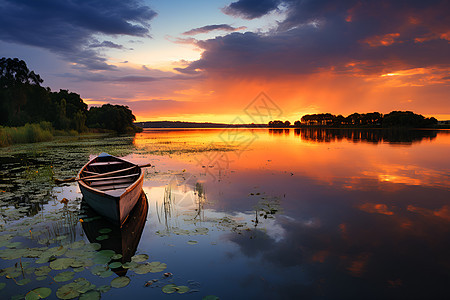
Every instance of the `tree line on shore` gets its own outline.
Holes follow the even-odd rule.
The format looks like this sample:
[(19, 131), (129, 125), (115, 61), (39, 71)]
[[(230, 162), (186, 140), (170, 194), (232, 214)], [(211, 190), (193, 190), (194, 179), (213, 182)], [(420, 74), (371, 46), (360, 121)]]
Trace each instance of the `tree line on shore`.
[[(434, 117), (428, 118), (410, 111), (393, 111), (384, 115), (378, 112), (359, 114), (361, 113), (354, 113), (346, 117), (329, 113), (312, 114), (304, 115), (301, 119), (294, 122), (294, 127), (316, 126), (325, 127), (344, 127), (371, 128), (375, 127), (389, 128), (394, 127), (417, 128), (424, 128), (435, 127), (438, 122)], [(288, 121), (275, 120), (268, 123), (268, 127), (275, 128), (284, 128), (291, 127), (291, 123)]]
[(119, 105), (105, 104), (100, 107), (92, 107), (88, 109), (88, 105), (81, 98), (79, 94), (62, 89), (58, 92), (52, 92), (50, 88), (41, 86), (43, 79), (33, 71), (29, 70), (26, 64), (23, 60), (2, 57), (0, 61), (0, 126), (15, 127), (24, 127), (31, 128), (30, 124), (38, 124), (44, 130), (58, 130), (64, 132), (82, 132), (111, 130), (120, 133), (130, 133), (142, 130), (133, 124), (135, 117), (130, 109), (126, 106)]

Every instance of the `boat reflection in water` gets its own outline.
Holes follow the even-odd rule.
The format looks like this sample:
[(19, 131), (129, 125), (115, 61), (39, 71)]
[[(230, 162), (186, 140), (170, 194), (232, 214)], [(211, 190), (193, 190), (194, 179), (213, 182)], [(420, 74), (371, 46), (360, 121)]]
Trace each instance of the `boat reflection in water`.
[[(83, 198), (81, 205), (81, 211), (89, 218), (90, 222), (82, 222), (82, 227), (88, 239), (92, 243), (99, 243), (101, 246), (100, 250), (112, 250), (117, 254), (122, 254), (122, 259), (114, 260), (123, 263), (121, 264), (131, 261), (131, 257), (135, 254), (147, 219), (148, 209), (148, 204), (146, 195), (143, 190), (135, 206), (122, 226), (112, 222), (106, 218), (100, 215), (91, 208)], [(127, 273), (127, 269), (121, 267), (119, 268), (112, 269), (118, 276), (123, 276)], [(111, 229), (111, 231), (107, 233), (102, 233), (98, 231), (105, 229)], [(105, 239), (98, 238), (106, 234), (109, 237)]]

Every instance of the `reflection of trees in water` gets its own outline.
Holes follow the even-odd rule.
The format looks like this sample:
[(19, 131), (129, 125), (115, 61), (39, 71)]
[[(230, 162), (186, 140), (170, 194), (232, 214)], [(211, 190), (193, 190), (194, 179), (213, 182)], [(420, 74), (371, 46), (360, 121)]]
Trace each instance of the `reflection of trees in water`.
[(396, 143), (411, 144), (415, 142), (420, 142), (423, 140), (434, 140), (439, 132), (436, 130), (418, 130), (396, 129), (340, 129), (318, 128), (297, 128), (294, 132), (295, 136), (307, 141), (324, 142), (334, 142), (336, 141), (347, 140), (355, 142), (382, 143)]
[(290, 131), (290, 129), (288, 128), (284, 129), (269, 129), (269, 134), (274, 135), (289, 135)]

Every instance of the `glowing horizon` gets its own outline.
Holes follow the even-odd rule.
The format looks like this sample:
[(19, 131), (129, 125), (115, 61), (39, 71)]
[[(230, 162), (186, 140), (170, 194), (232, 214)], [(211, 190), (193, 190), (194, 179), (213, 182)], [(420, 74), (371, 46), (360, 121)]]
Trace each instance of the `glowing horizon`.
[[(165, 120), (230, 123), (236, 118), (246, 119), (245, 108), (263, 91), (281, 109), (280, 119), (293, 122), (305, 114), (318, 113), (343, 114), (377, 112), (385, 114), (395, 110), (410, 111), (440, 120), (450, 120), (450, 63), (447, 56), (450, 51), (450, 25), (445, 16), (450, 4), (440, 1), (424, 4), (426, 8), (415, 3), (405, 2), (388, 2), (384, 5), (347, 3), (337, 7), (331, 1), (325, 1), (316, 7), (309, 7), (301, 1), (268, 1), (258, 7), (245, 0), (232, 1), (219, 0), (188, 3), (178, 0), (160, 2), (139, 0), (128, 3), (114, 1), (104, 7), (93, 4), (89, 7), (79, 6), (77, 12), (64, 0), (59, 6), (28, 3), (20, 7), (11, 1), (0, 5), (7, 14), (0, 24), (0, 47), (2, 56), (19, 58), (44, 79), (44, 85), (55, 91), (66, 89), (79, 94), (91, 106), (106, 103), (126, 105), (131, 108), (138, 121)], [(56, 16), (59, 10), (70, 11), (68, 18), (61, 19)], [(59, 28), (61, 34), (54, 34), (51, 28)], [(55, 16), (48, 16), (48, 9), (54, 10)], [(23, 18), (30, 11), (35, 18)]]

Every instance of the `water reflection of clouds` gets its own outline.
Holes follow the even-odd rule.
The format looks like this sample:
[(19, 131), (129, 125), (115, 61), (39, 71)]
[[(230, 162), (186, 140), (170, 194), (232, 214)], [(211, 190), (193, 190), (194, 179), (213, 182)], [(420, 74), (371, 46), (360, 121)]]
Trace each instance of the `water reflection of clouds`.
[[(276, 299), (310, 298), (341, 299), (433, 299), (445, 293), (450, 263), (448, 252), (450, 248), (450, 207), (448, 203), (449, 181), (448, 162), (445, 157), (447, 139), (432, 139), (428, 142), (399, 148), (384, 144), (352, 143), (347, 141), (324, 144), (317, 143), (305, 145), (291, 136), (269, 139), (263, 136), (229, 168), (236, 172), (231, 172), (220, 182), (204, 177), (208, 195), (202, 227), (217, 228), (218, 220), (228, 217), (239, 223), (247, 223), (250, 230), (243, 230), (238, 233), (228, 230), (210, 231), (208, 238), (220, 236), (238, 247), (229, 256), (242, 259), (242, 271), (246, 276), (235, 275), (246, 289), (261, 289), (259, 295)], [(255, 213), (253, 209), (266, 194), (278, 194), (283, 211), (254, 228)], [(174, 198), (192, 199), (194, 184), (184, 186), (181, 180)], [(162, 180), (146, 190), (156, 198), (162, 199), (164, 191)], [(180, 211), (195, 211), (196, 205), (179, 205)], [(185, 213), (176, 223), (189, 227)], [(187, 168), (186, 158), (179, 163), (180, 169)]]
[[(149, 187), (144, 185), (144, 190), (148, 197), (150, 205), (155, 208), (159, 219), (164, 221), (166, 228), (187, 228), (192, 226), (193, 222), (208, 228), (219, 228), (227, 232), (230, 230), (238, 229), (239, 233), (246, 231), (256, 232), (262, 231), (276, 241), (283, 239), (285, 233), (282, 227), (278, 224), (274, 218), (263, 219), (258, 210), (242, 212), (240, 211), (220, 211), (214, 208), (214, 204), (206, 202), (206, 194), (201, 198), (196, 190), (197, 185), (179, 183), (170, 185), (170, 183), (165, 185)], [(229, 219), (234, 223), (227, 225), (221, 224), (223, 219)], [(171, 196), (170, 203), (167, 202), (169, 187)], [(259, 217), (259, 222), (255, 222)], [(312, 224), (308, 220), (306, 223)], [(165, 210), (169, 207), (170, 211)], [(200, 217), (196, 220), (196, 216)], [(166, 216), (162, 217), (163, 213)]]
[[(349, 207), (334, 207), (344, 223), (338, 224), (335, 219), (327, 213), (316, 212), (320, 217), (320, 226), (311, 227), (293, 219), (278, 219), (285, 233), (284, 239), (276, 240), (263, 232), (230, 236), (230, 240), (239, 245), (241, 253), (252, 258), (258, 257), (276, 267), (277, 274), (295, 275), (291, 268), (295, 266), (301, 268), (309, 279), (307, 286), (296, 290), (293, 285), (302, 285), (298, 281), (290, 286), (289, 279), (285, 281), (286, 286), (278, 286), (280, 293), (290, 290), (289, 297), (302, 296), (316, 297), (333, 298), (338, 294), (340, 299), (358, 299), (362, 294), (367, 299), (399, 299), (433, 298), (444, 293), (447, 280), (445, 274), (450, 262), (447, 253), (450, 246), (446, 237), (449, 233), (447, 221), (429, 221), (426, 210), (420, 215), (408, 215), (408, 211), (397, 217), (390, 214), (358, 214)], [(401, 226), (409, 216), (414, 224), (414, 228)], [(383, 207), (373, 207), (384, 211)], [(438, 274), (445, 275), (441, 278)]]
[(376, 178), (381, 182), (387, 182), (411, 185), (432, 186), (436, 186), (448, 188), (450, 187), (450, 174), (442, 170), (437, 170), (415, 165), (382, 164), (374, 167), (375, 170), (363, 171), (362, 175), (369, 177)]

